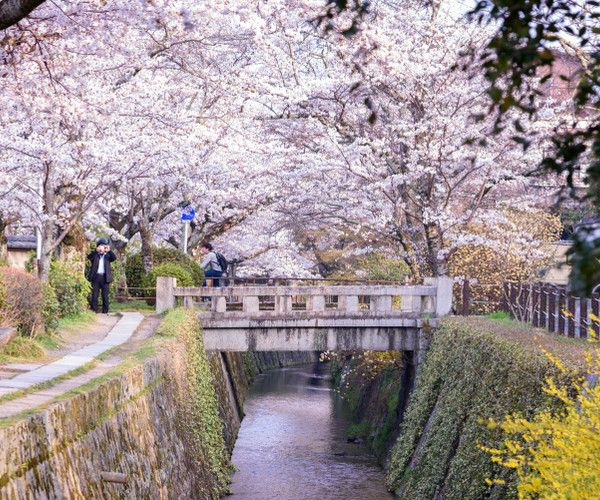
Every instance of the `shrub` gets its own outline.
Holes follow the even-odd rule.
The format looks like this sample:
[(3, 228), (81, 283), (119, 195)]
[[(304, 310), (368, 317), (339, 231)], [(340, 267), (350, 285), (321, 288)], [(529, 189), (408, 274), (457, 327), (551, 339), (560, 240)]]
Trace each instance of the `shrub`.
[(39, 279), (23, 270), (11, 268), (0, 268), (0, 277), (2, 292), (0, 296), (0, 324), (16, 326), (23, 335), (34, 336), (43, 328), (43, 317), (42, 313), (44, 303), (42, 283)]
[(168, 262), (155, 266), (144, 278), (144, 287), (152, 288), (156, 286), (156, 279), (160, 276), (167, 276), (177, 278), (177, 286), (193, 286), (194, 282), (192, 277), (188, 271), (179, 264), (170, 262)]
[(82, 263), (72, 259), (64, 260), (52, 260), (50, 268), (49, 281), (55, 292), (59, 305), (59, 313), (60, 317), (82, 314), (87, 308), (88, 297), (90, 293), (90, 285), (85, 278)]
[[(518, 491), (519, 498), (560, 498), (581, 499), (596, 498), (600, 489), (600, 432), (600, 385), (595, 385), (591, 376), (585, 383), (576, 371), (568, 370), (562, 362), (548, 354), (549, 358), (562, 373), (571, 373), (572, 384), (565, 384), (560, 380), (548, 378), (544, 390), (562, 407), (560, 411), (545, 410), (530, 419), (517, 414), (508, 415), (503, 421), (491, 421), (487, 424), (493, 429), (500, 426), (506, 438), (501, 446), (495, 449), (481, 448), (490, 453), (492, 461), (517, 472), (519, 478)], [(590, 363), (589, 373), (597, 373), (600, 368), (600, 352), (596, 352), (596, 363)], [(493, 485), (499, 481), (492, 478), (488, 482)]]
[(59, 324), (60, 310), (60, 305), (53, 287), (50, 283), (43, 283), (43, 309), (42, 314), (46, 333), (51, 333), (57, 330)]
[[(192, 279), (192, 285), (201, 286), (204, 279), (204, 274), (202, 268), (190, 257), (179, 250), (167, 248), (154, 248), (153, 253), (155, 267), (165, 263), (174, 263), (185, 269)], [(128, 287), (134, 288), (147, 286), (148, 281), (145, 279), (142, 260), (142, 254), (139, 252), (129, 256), (126, 261), (125, 270)], [(145, 293), (138, 293), (134, 290), (131, 294), (141, 296)], [(150, 285), (154, 286), (155, 280)]]
[(113, 277), (113, 281), (109, 289), (109, 299), (111, 302), (115, 300), (119, 292), (119, 288), (123, 288), (126, 284), (124, 270), (124, 266), (122, 262), (118, 259), (111, 263), (111, 269)]

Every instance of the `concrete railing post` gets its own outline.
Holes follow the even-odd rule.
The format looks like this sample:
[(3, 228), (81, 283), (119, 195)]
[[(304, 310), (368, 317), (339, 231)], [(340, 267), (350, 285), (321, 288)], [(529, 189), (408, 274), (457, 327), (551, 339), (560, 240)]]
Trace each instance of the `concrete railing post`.
[(356, 295), (351, 295), (349, 296), (342, 296), (343, 309), (348, 312), (357, 312), (359, 309), (359, 305), (358, 296)]
[(175, 300), (174, 289), (176, 286), (176, 278), (170, 277), (157, 277), (156, 288), (156, 313), (159, 314), (175, 306)]
[(378, 311), (392, 311), (392, 296), (382, 295), (380, 296), (371, 296), (371, 302), (373, 310)]
[(255, 296), (245, 296), (242, 298), (243, 308), (243, 312), (248, 313), (259, 313), (259, 297)]
[(211, 309), (213, 312), (222, 313), (226, 312), (226, 297), (214, 296), (212, 298), (211, 305)]
[(278, 313), (287, 313), (292, 311), (292, 296), (285, 295), (287, 296), (275, 296), (275, 311)]
[(307, 304), (307, 310), (317, 312), (321, 312), (325, 310), (325, 296), (320, 296), (314, 295), (316, 296), (309, 296)]
[(452, 310), (453, 288), (453, 279), (447, 276), (437, 277), (435, 282), (436, 288), (436, 302), (435, 313), (436, 317), (441, 317), (449, 314)]
[(411, 312), (415, 312), (419, 313), (423, 312), (426, 308), (424, 303), (426, 298), (426, 297), (420, 295), (416, 295), (412, 297), (412, 303)]

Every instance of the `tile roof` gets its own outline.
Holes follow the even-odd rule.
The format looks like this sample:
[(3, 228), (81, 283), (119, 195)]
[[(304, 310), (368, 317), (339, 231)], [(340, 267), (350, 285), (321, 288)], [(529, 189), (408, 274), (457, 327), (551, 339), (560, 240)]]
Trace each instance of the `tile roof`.
[(36, 249), (37, 245), (36, 235), (29, 235), (25, 236), (17, 235), (8, 235), (7, 238), (7, 245), (8, 249), (20, 249), (31, 250)]

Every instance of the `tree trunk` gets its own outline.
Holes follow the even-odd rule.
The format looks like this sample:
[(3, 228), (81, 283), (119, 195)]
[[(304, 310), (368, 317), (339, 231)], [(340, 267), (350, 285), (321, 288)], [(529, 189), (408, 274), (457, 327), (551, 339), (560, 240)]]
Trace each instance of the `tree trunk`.
[(0, 266), (7, 257), (7, 240), (6, 236), (5, 231), (7, 223), (3, 215), (0, 211)]
[(421, 267), (418, 262), (417, 253), (409, 234), (405, 232), (400, 227), (396, 227), (396, 239), (398, 240), (403, 251), (403, 257), (410, 270), (410, 276), (414, 283), (420, 283), (422, 279)]
[(145, 273), (147, 273), (152, 269), (153, 265), (153, 249), (152, 247), (153, 239), (151, 231), (144, 228), (140, 229), (142, 259), (143, 267)]
[(431, 271), (433, 277), (446, 276), (448, 275), (448, 265), (447, 258), (442, 254), (443, 244), (439, 229), (437, 226), (429, 224), (425, 226), (425, 233), (427, 249), (427, 258)]
[(41, 245), (42, 249), (40, 257), (37, 263), (38, 267), (38, 276), (42, 282), (47, 282), (49, 279), (49, 274), (50, 264), (53, 252), (50, 250), (52, 243), (52, 234), (54, 226), (51, 220), (44, 223), (42, 231), (42, 240)]
[(0, 30), (8, 28), (27, 16), (37, 7), (42, 4), (46, 0), (0, 0)]

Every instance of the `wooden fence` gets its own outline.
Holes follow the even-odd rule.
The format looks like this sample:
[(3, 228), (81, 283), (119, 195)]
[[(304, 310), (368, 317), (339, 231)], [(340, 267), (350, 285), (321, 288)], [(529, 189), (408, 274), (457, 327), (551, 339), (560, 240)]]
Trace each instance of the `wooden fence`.
[(530, 323), (534, 326), (544, 328), (551, 332), (574, 338), (597, 338), (600, 333), (600, 297), (597, 293), (590, 297), (580, 297), (570, 294), (564, 286), (545, 283), (504, 283), (503, 296), (499, 308), (509, 313), (511, 317), (517, 320)]
[(488, 284), (465, 280), (454, 284), (453, 295), (454, 314), (465, 316), (476, 315), (482, 315), (500, 310), (503, 297), (503, 289), (502, 284)]

